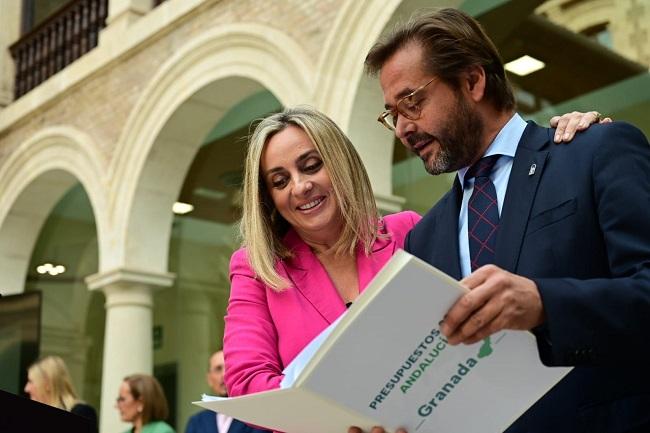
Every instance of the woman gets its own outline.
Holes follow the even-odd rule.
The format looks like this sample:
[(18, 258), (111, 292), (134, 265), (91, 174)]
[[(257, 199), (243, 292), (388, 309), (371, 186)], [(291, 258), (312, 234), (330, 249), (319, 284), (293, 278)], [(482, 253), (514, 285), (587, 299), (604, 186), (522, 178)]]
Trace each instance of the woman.
[(72, 413), (86, 418), (90, 420), (96, 431), (97, 427), (97, 417), (96, 412), (93, 407), (80, 401), (75, 391), (67, 368), (63, 360), (57, 356), (46, 356), (30, 366), (28, 370), (28, 380), (24, 390), (29, 396), (33, 400), (68, 411)]
[(231, 296), (226, 319), (225, 352), (228, 373), (226, 380), (230, 395), (240, 395), (278, 387), (285, 367), (303, 347), (345, 311), (397, 248), (402, 247), (405, 234), (420, 218), (415, 212), (404, 212), (379, 218), (369, 180), (360, 158), (350, 141), (332, 120), (315, 110), (299, 107), (269, 116), (257, 126), (250, 141), (245, 167), (241, 229), (244, 247), (233, 254), (230, 268)]
[(154, 377), (147, 375), (139, 374), (136, 374), (125, 377), (119, 388), (119, 395), (116, 402), (116, 406), (120, 413), (122, 421), (132, 423), (133, 427), (124, 433), (174, 433), (173, 428), (164, 421), (168, 416), (168, 406), (167, 401), (160, 384)]
[[(403, 212), (379, 218), (370, 183), (360, 158), (351, 142), (332, 120), (311, 108), (297, 107), (269, 116), (258, 124), (251, 138), (245, 168), (243, 195), (243, 216), (240, 227), (244, 246), (233, 254), (230, 266), (231, 294), (225, 322), (224, 349), (228, 373), (226, 383), (231, 397), (277, 388), (283, 377), (282, 371), (309, 342), (344, 312), (397, 249), (402, 247), (405, 235), (420, 218), (415, 212)], [(580, 112), (564, 117), (583, 119)], [(594, 116), (588, 116), (588, 124), (593, 122)], [(581, 121), (572, 123), (575, 129)]]

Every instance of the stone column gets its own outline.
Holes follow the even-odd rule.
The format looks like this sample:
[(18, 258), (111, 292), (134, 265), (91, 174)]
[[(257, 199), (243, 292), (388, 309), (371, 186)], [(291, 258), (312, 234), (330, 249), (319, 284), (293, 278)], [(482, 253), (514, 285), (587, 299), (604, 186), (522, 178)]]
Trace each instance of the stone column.
[(172, 286), (173, 274), (159, 273), (122, 269), (117, 269), (108, 272), (91, 275), (85, 280), (91, 290), (101, 289), (105, 293), (106, 323), (105, 327), (100, 414), (100, 432), (111, 433), (126, 430), (129, 426), (121, 422), (119, 415), (114, 406), (120, 383), (125, 376), (135, 373), (151, 374), (153, 369), (152, 326), (153, 289)]
[[(182, 294), (180, 298), (182, 315), (178, 318), (180, 335), (191, 336), (193, 338), (184, 338), (182, 343), (177, 345), (179, 367), (178, 374), (178, 402), (196, 401), (200, 395), (198, 390), (210, 391), (206, 383), (205, 374), (208, 369), (208, 359), (212, 352), (222, 346), (222, 338), (223, 330), (220, 325), (228, 298), (228, 293), (212, 286), (208, 287), (187, 281), (178, 281), (178, 286), (182, 287)], [(178, 427), (185, 426), (190, 415), (196, 412), (196, 408), (185, 403), (177, 406), (177, 415)], [(214, 302), (217, 298), (222, 302)]]
[(9, 52), (8, 47), (18, 40), (20, 36), (21, 1), (6, 1), (0, 3), (0, 110), (8, 105), (13, 101), (14, 85), (15, 64)]

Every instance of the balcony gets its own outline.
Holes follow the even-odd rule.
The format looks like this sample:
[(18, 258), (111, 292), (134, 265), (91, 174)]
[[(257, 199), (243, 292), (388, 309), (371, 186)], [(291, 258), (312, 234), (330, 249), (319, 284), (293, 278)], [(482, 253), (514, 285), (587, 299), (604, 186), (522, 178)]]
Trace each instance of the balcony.
[(72, 0), (43, 22), (25, 34), (9, 48), (16, 65), (16, 73), (14, 93), (16, 99), (25, 94), (56, 73), (82, 56), (97, 45), (100, 30), (105, 27), (108, 8), (108, 0)]

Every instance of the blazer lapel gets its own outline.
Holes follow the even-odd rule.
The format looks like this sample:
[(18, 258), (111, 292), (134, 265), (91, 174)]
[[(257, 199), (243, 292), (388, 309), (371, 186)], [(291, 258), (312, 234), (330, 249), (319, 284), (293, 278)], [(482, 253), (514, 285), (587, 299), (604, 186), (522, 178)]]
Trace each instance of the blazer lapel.
[[(238, 433), (242, 432), (246, 430), (246, 425), (236, 419), (233, 419), (227, 433)], [(220, 433), (222, 432), (217, 432)]]
[(334, 322), (345, 309), (344, 303), (326, 271), (316, 256), (306, 243), (291, 229), (284, 239), (285, 244), (293, 251), (294, 256), (290, 259), (284, 261), (286, 274), (284, 276), (290, 280), (298, 291), (306, 298), (328, 323)]
[(452, 189), (445, 197), (441, 204), (443, 207), (438, 220), (435, 221), (436, 227), (432, 227), (433, 238), (429, 249), (431, 252), (430, 263), (457, 280), (461, 278), (461, 274), (459, 256), (459, 229), (458, 222), (461, 204), (462, 204), (462, 189), (458, 177), (456, 175)]
[(364, 252), (362, 248), (357, 248), (357, 257), (356, 255), (359, 290), (361, 294), (373, 278), (396, 251), (396, 243), (392, 237), (385, 239), (379, 238), (373, 243), (372, 252), (368, 257)]
[(549, 137), (547, 129), (539, 127), (530, 121), (520, 141), (515, 155), (511, 172), (509, 179), (501, 215), (495, 253), (495, 264), (500, 267), (511, 272), (516, 272), (524, 236), (537, 190), (549, 152), (540, 150), (549, 143)]

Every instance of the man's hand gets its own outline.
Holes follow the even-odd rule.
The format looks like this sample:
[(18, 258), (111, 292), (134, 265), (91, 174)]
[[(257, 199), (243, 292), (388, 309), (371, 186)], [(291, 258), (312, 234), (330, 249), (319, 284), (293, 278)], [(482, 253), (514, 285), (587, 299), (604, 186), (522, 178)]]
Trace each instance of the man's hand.
[(554, 143), (568, 142), (572, 140), (576, 132), (582, 131), (586, 129), (593, 123), (608, 123), (612, 122), (612, 119), (608, 117), (603, 117), (598, 111), (592, 111), (585, 113), (575, 111), (573, 112), (564, 114), (561, 116), (555, 116), (550, 119), (550, 126), (556, 128), (554, 139)]
[(447, 313), (441, 327), (442, 332), (453, 345), (461, 343), (470, 344), (477, 342), (488, 336), (505, 329), (524, 330), (529, 330), (544, 322), (544, 310), (539, 292), (535, 283), (531, 280), (508, 272), (493, 265), (487, 265), (478, 269), (470, 275), (459, 282), (471, 291), (461, 297)]

